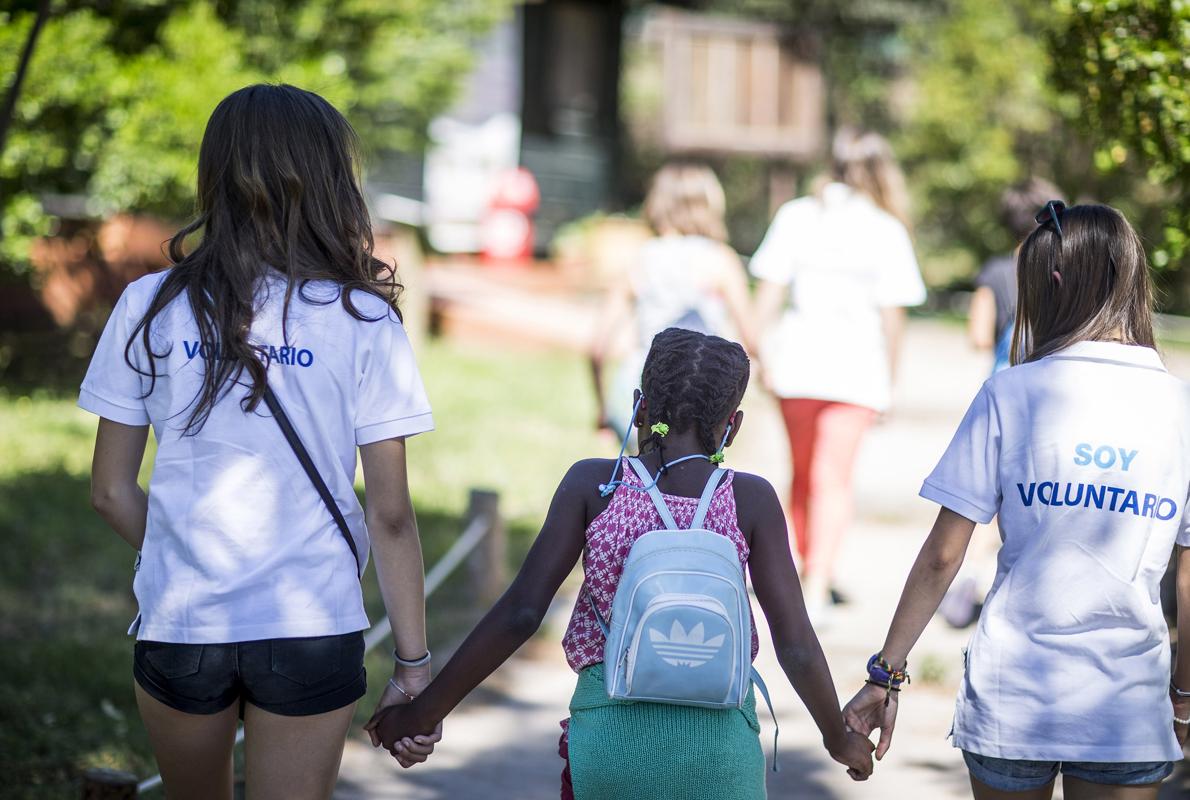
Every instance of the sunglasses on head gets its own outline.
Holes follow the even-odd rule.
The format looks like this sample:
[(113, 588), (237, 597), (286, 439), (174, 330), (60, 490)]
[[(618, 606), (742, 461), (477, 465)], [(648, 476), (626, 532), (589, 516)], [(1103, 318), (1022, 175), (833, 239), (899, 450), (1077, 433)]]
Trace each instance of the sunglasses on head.
[(1035, 216), (1035, 221), (1042, 227), (1051, 221), (1058, 236), (1062, 239), (1062, 230), (1059, 216), (1066, 208), (1064, 202), (1057, 200), (1050, 200), (1045, 205)]

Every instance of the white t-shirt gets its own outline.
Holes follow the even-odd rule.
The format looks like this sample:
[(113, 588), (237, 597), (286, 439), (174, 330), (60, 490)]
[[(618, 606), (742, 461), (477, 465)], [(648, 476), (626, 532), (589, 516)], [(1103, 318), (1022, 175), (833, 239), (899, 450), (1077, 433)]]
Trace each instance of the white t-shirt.
[(762, 341), (762, 355), (771, 385), (779, 397), (832, 400), (885, 411), (891, 400), (890, 371), (880, 315), (881, 308), (915, 306), (925, 301), (926, 294), (909, 235), (902, 224), (863, 195), (842, 184), (832, 183), (817, 197), (803, 197), (785, 204), (778, 212), (763, 241), (749, 263), (750, 272), (758, 279), (789, 286), (790, 304), (778, 324)]
[(979, 392), (940, 463), (924, 483), (921, 495), (981, 524), (998, 516), (1002, 542), (997, 575), (970, 643), (954, 721), (954, 746), (987, 756), (1013, 759), (1130, 762), (1179, 760), (1182, 754), (1172, 731), (1172, 708), (1168, 696), (1170, 643), (1159, 600), (1159, 585), (1175, 543), (1190, 547), (1190, 386), (1167, 373), (1154, 349), (1103, 342), (1081, 342), (1046, 358), (997, 373)]
[(636, 313), (638, 328), (638, 346), (643, 356), (650, 349), (654, 336), (670, 327), (692, 328), (704, 333), (729, 337), (725, 305), (716, 288), (712, 265), (722, 245), (704, 236), (672, 236), (655, 237), (642, 245), (637, 268), (630, 273), (636, 300)]
[[(205, 359), (216, 356), (214, 345), (200, 343), (195, 320), (184, 295), (174, 300), (152, 323), (152, 339), (158, 374), (155, 386), (125, 363), (125, 346), (166, 272), (138, 279), (126, 289), (108, 321), (81, 388), (79, 406), (102, 417), (129, 425), (153, 425), (158, 447), (151, 480), (146, 534), (134, 586), (141, 614), (133, 626), (139, 639), (186, 643), (214, 643), (349, 633), (368, 627), (353, 554), (263, 402), (253, 414), (241, 411), (242, 390), (237, 388), (220, 398), (198, 434), (182, 435), (201, 384)], [(357, 446), (432, 430), (431, 412), (405, 330), (385, 302), (364, 292), (353, 293), (355, 308), (375, 322), (356, 320), (341, 306), (338, 287), (326, 281), (307, 285), (304, 295), (323, 302), (307, 302), (296, 290), (290, 305), (287, 341), (281, 333), (285, 282), (279, 275), (261, 285), (251, 339), (268, 359), (270, 384), (351, 528), (361, 559), (368, 557), (369, 541), (361, 506), (353, 489)], [(129, 354), (147, 372), (146, 355), (139, 335)]]

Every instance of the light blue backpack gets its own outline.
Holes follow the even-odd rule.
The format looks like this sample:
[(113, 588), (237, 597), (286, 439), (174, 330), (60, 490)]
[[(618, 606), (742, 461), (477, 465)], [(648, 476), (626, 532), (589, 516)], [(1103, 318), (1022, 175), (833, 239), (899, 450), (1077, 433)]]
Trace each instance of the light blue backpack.
[(726, 471), (715, 468), (704, 487), (689, 529), (678, 527), (655, 481), (642, 462), (633, 457), (628, 461), (642, 480), (666, 527), (641, 535), (634, 543), (627, 558), (613, 602), (610, 624), (604, 621), (589, 593), (588, 598), (605, 638), (605, 688), (611, 699), (654, 702), (714, 708), (740, 708), (744, 704), (750, 684), (754, 682), (772, 711), (771, 701), (763, 680), (751, 665), (751, 619), (749, 598), (736, 546), (728, 537), (702, 528), (713, 494)]

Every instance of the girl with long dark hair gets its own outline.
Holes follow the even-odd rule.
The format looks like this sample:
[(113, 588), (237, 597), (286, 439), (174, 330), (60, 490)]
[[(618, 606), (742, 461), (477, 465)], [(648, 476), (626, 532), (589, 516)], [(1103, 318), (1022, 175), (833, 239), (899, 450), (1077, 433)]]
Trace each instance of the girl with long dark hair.
[[(321, 97), (291, 86), (254, 85), (227, 96), (210, 117), (199, 154), (197, 214), (170, 242), (171, 267), (130, 284), (107, 322), (80, 393), (80, 406), (100, 416), (92, 476), (92, 503), (111, 527), (137, 551), (134, 677), (138, 703), (170, 798), (231, 798), (232, 752), (238, 716), (245, 725), (245, 773), (249, 798), (327, 798), (331, 794), (354, 706), (365, 691), (362, 632), (367, 626), (359, 580), (371, 548), (392, 627), (396, 665), (380, 706), (406, 701), (428, 682), (422, 563), (417, 527), (408, 492), (404, 438), (433, 428), (431, 413), (397, 307), (396, 271), (372, 256), (372, 231), (359, 183), (355, 136), (346, 119)], [(151, 423), (158, 450), (147, 495), (136, 483)], [(357, 446), (361, 457), (368, 501), (362, 509), (353, 489)], [(422, 739), (402, 757), (406, 766), (428, 756), (437, 735)]]

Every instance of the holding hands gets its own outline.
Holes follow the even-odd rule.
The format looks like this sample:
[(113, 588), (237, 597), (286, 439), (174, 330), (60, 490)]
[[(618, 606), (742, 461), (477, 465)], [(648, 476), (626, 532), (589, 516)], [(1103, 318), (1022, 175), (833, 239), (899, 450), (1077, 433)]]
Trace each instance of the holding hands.
[(872, 684), (866, 684), (846, 706), (843, 711), (845, 723), (852, 732), (868, 737), (875, 729), (880, 731), (878, 743), (875, 747), (875, 758), (880, 761), (890, 748), (898, 707), (898, 693)]
[(826, 744), (829, 753), (833, 760), (847, 767), (847, 773), (854, 781), (863, 781), (868, 779), (872, 773), (874, 768), (872, 756), (873, 746), (867, 738), (856, 731), (846, 728), (844, 736), (836, 742)]
[(442, 737), (442, 722), (427, 724), (417, 721), (412, 702), (430, 682), (430, 667), (428, 657), (424, 663), (416, 666), (406, 666), (398, 662), (394, 669), (393, 677), (389, 680), (371, 718), (365, 726), (374, 747), (382, 746), (389, 751), (404, 769), (427, 760), (435, 745)]

